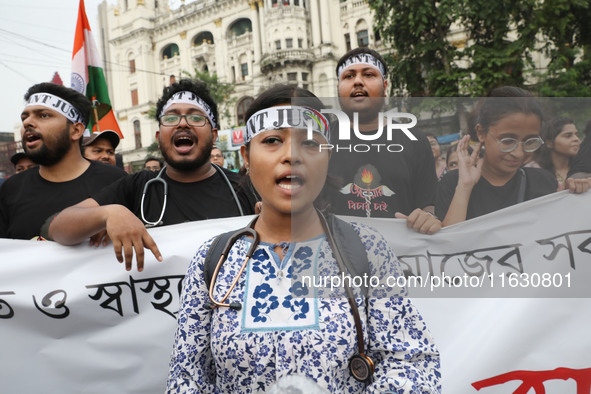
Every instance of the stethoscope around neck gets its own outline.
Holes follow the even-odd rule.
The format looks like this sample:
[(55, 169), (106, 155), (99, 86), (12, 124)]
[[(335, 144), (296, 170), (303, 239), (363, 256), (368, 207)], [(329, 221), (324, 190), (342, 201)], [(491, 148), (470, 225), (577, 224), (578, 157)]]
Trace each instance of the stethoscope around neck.
[[(240, 302), (226, 303), (227, 300), (245, 269), (248, 262), (254, 253), (259, 243), (259, 236), (254, 228), (258, 215), (250, 222), (248, 226), (235, 232), (228, 240), (213, 272), (209, 288), (209, 296), (211, 303), (205, 304), (206, 308), (213, 309), (223, 307), (227, 307), (238, 312), (242, 307)], [(353, 315), (357, 336), (356, 336), (359, 353), (352, 356), (349, 361), (348, 367), (353, 377), (358, 381), (364, 383), (370, 383), (375, 367), (373, 360), (365, 354), (365, 344), (362, 325), (359, 310), (351, 287), (346, 282), (345, 287), (347, 298)], [(235, 242), (243, 236), (248, 236), (252, 237), (252, 241), (241, 267), (228, 289), (220, 301), (216, 301), (213, 293), (218, 274), (222, 266), (226, 260)], [(341, 273), (346, 273), (348, 272), (343, 261), (342, 255), (336, 245), (333, 235), (323, 214), (317, 211), (328, 241), (336, 260)]]
[[(168, 182), (161, 176), (167, 167), (165, 164), (156, 177), (146, 182), (143, 189), (140, 207), (141, 218), (147, 228), (158, 226), (163, 224), (162, 219), (166, 210), (168, 191)], [(160, 215), (157, 221), (153, 222), (146, 219), (144, 211), (144, 202), (150, 186), (151, 184), (162, 183), (163, 187), (163, 202)], [(211, 164), (222, 177), (229, 188), (240, 213), (240, 217), (245, 215), (237, 195), (231, 183), (226, 175), (218, 165), (211, 163)]]

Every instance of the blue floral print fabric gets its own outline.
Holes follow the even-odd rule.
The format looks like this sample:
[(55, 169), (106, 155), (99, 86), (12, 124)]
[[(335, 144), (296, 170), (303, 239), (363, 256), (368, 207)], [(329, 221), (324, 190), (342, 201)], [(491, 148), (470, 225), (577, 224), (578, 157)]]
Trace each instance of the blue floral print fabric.
[[(349, 372), (348, 365), (350, 357), (357, 353), (356, 330), (350, 306), (345, 297), (320, 297), (317, 289), (303, 283), (301, 272), (311, 272), (321, 275), (338, 275), (340, 271), (324, 235), (305, 242), (288, 244), (282, 259), (274, 250), (275, 246), (261, 242), (226, 302), (239, 302), (243, 307), (238, 311), (228, 308), (210, 309), (203, 307), (210, 302), (208, 290), (203, 278), (204, 258), (212, 241), (202, 244), (191, 262), (184, 283), (167, 385), (168, 393), (263, 393), (278, 380), (288, 375), (301, 375), (313, 379), (318, 385), (332, 393), (440, 393), (440, 360), (437, 348), (419, 312), (401, 292), (381, 287), (371, 288), (366, 300), (357, 288), (355, 294), (363, 326), (366, 352), (377, 366), (371, 383), (366, 385), (355, 380)], [(400, 263), (382, 236), (370, 227), (354, 224), (366, 248), (372, 275), (381, 278), (401, 276)], [(228, 290), (239, 271), (251, 241), (245, 237), (236, 242), (218, 276), (213, 292), (216, 300), (220, 300)]]

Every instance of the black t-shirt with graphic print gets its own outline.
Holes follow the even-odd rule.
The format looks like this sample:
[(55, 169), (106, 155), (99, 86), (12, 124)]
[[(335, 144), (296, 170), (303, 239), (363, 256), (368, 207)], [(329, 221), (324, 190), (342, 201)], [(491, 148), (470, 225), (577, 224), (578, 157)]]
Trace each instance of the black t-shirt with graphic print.
[[(388, 141), (385, 128), (379, 139), (374, 141), (359, 140), (351, 130), (351, 141), (332, 141), (334, 146), (329, 168), (329, 174), (337, 179), (340, 190), (331, 190), (329, 201), (331, 211), (336, 214), (367, 217), (393, 218), (396, 211), (407, 215), (417, 208), (422, 208), (434, 204), (437, 181), (432, 153), (428, 140), (424, 134), (417, 130), (410, 130), (418, 141), (412, 141), (400, 130), (393, 130), (392, 140)], [(363, 134), (374, 135), (376, 131)]]

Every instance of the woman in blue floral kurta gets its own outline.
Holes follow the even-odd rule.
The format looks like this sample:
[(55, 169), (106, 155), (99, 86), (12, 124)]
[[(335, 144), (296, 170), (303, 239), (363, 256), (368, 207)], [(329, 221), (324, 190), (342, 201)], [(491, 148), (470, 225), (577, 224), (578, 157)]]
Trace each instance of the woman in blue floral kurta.
[[(175, 393), (263, 393), (278, 380), (288, 375), (304, 375), (331, 393), (439, 393), (439, 354), (421, 316), (402, 290), (379, 286), (370, 289), (368, 298), (364, 298), (358, 288), (354, 290), (363, 326), (366, 354), (372, 358), (377, 367), (369, 385), (354, 380), (348, 368), (349, 359), (357, 352), (356, 330), (350, 305), (345, 297), (321, 297), (323, 290), (304, 282), (304, 276), (310, 273), (326, 278), (341, 275), (313, 204), (320, 192), (326, 176), (329, 154), (318, 150), (318, 144), (328, 140), (326, 134), (314, 133), (313, 141), (307, 140), (305, 131), (295, 133), (295, 128), (259, 128), (247, 131), (248, 146), (242, 150), (253, 184), (261, 196), (264, 207), (254, 228), (262, 239), (227, 301), (241, 303), (242, 309), (219, 308), (212, 310), (203, 307), (210, 302), (207, 286), (203, 279), (204, 259), (211, 241), (201, 246), (192, 260), (184, 283), (174, 348), (171, 359), (167, 391)], [(396, 257), (381, 235), (367, 226), (353, 225), (367, 251), (371, 275), (381, 279), (399, 277), (400, 269)], [(214, 298), (219, 301), (226, 293), (241, 267), (252, 238), (243, 237), (234, 244), (215, 282)], [(290, 97), (312, 95), (307, 91), (291, 86), (279, 86), (262, 93), (248, 111), (253, 117), (266, 108), (289, 102)], [(277, 107), (275, 114), (287, 107)]]

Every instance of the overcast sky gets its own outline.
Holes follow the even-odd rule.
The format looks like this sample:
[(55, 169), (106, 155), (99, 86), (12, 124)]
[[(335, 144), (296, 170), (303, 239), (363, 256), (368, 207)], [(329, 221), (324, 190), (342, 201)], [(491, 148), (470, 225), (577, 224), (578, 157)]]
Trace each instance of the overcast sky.
[[(24, 106), (23, 96), (28, 88), (36, 83), (50, 81), (57, 70), (65, 86), (70, 86), (70, 70), (75, 28), (76, 26), (79, 0), (0, 0), (0, 84), (1, 88), (0, 101), (2, 110), (0, 120), (0, 131), (13, 131), (20, 128), (20, 114)], [(104, 0), (85, 0), (85, 7), (95, 41), (99, 48), (97, 13), (97, 7)], [(177, 0), (170, 1), (172, 8), (176, 8)], [(117, 0), (107, 0), (107, 4), (117, 4)]]

